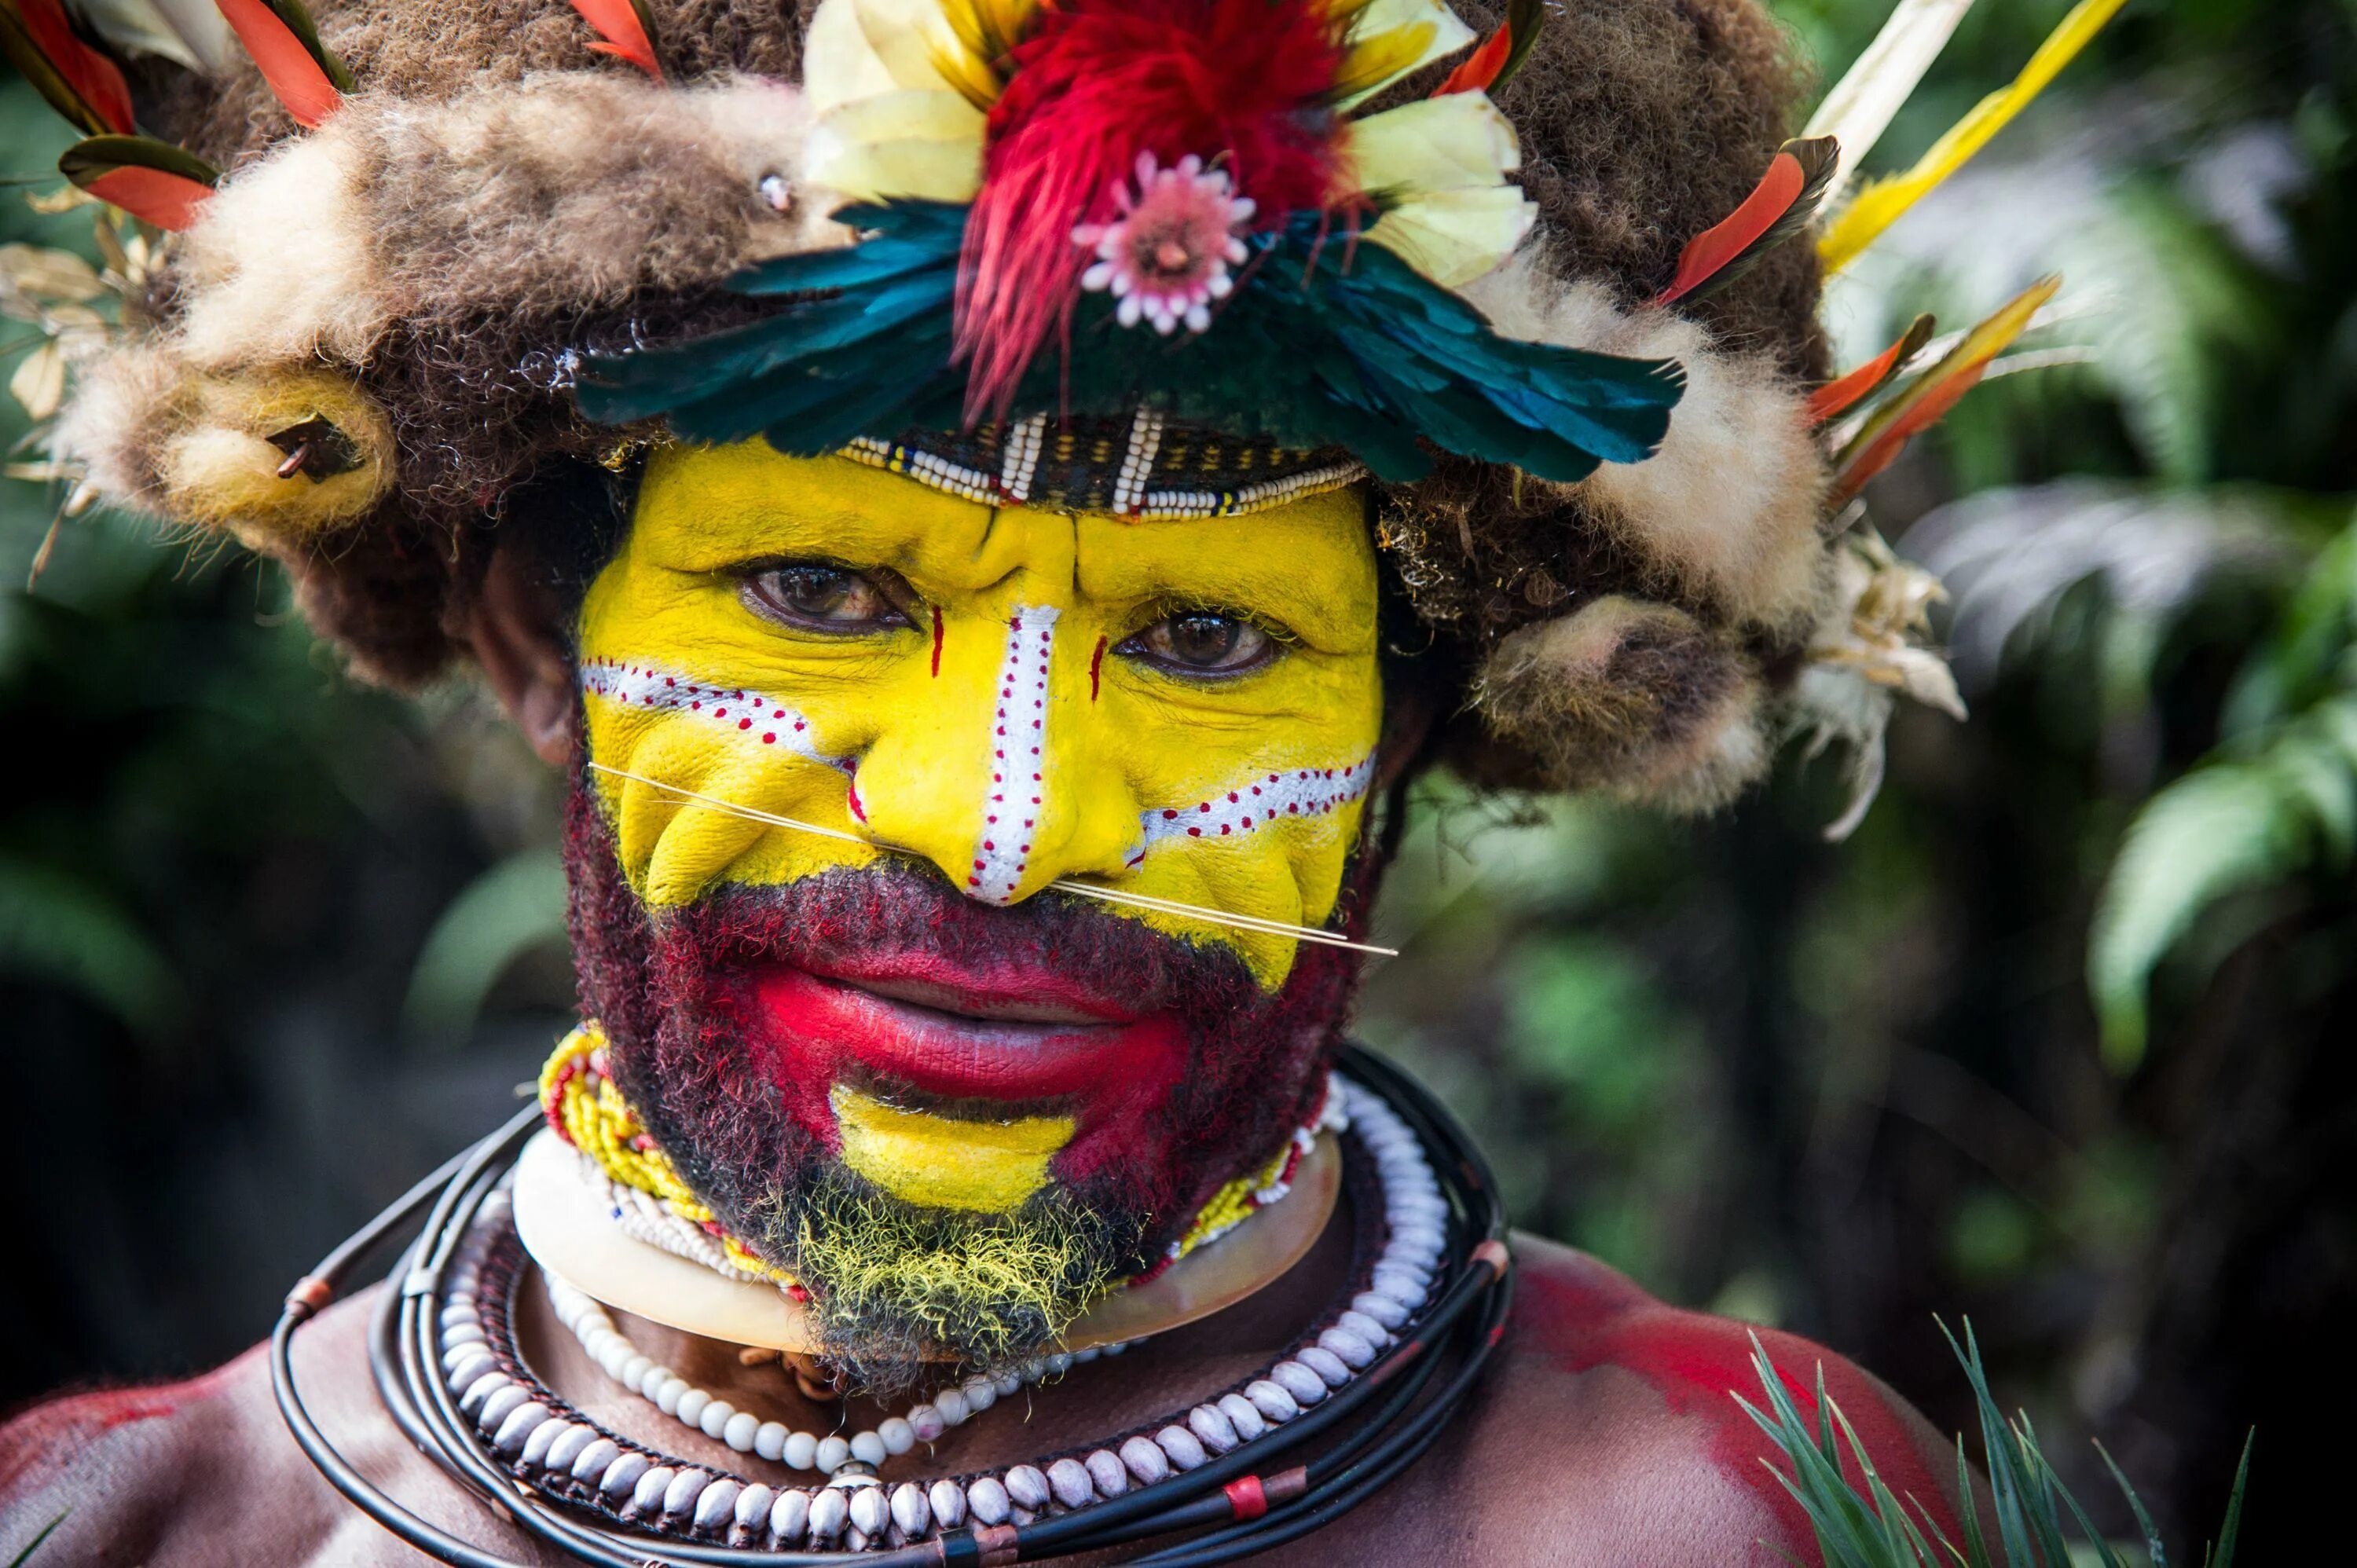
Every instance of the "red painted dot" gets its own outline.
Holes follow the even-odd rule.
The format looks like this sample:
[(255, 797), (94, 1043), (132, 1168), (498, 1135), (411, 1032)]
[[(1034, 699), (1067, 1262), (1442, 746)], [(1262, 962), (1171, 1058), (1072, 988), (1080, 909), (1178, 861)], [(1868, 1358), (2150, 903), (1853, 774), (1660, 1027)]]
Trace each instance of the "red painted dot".
[(1189, 836), (1201, 836), (1201, 829), (1199, 827), (1190, 827), (1187, 830)]
[(995, 853), (995, 843), (986, 839), (983, 846), (985, 851)]
[(764, 734), (762, 737), (764, 744), (772, 744), (776, 742), (777, 736), (774, 732), (769, 732)]
[(1222, 837), (1228, 835), (1231, 830), (1227, 824), (1222, 824), (1219, 830)]
[(739, 726), (740, 730), (750, 730), (753, 721), (749, 718), (740, 719)]
[(1167, 810), (1162, 812), (1164, 820), (1175, 820), (1178, 815), (1177, 810)]
[(1228, 800), (1232, 803), (1236, 803), (1238, 800), (1238, 795), (1234, 792), (1230, 792), (1227, 797)]

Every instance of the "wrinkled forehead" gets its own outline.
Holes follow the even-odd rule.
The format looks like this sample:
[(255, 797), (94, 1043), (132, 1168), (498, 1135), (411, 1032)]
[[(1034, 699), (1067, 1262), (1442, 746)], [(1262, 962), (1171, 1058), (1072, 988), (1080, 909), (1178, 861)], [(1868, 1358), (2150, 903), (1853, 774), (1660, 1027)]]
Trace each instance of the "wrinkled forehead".
[(1075, 602), (1174, 601), (1266, 613), (1310, 644), (1335, 651), (1357, 651), (1372, 645), (1376, 576), (1364, 491), (1350, 486), (1241, 516), (1133, 520), (1098, 512), (993, 504), (948, 493), (903, 475), (842, 457), (788, 457), (758, 440), (726, 446), (668, 446), (651, 455), (622, 552), (636, 565), (687, 574), (720, 572), (771, 561), (804, 560), (898, 572), (930, 597), (983, 595), (1019, 575), (1030, 593), (1060, 589)]

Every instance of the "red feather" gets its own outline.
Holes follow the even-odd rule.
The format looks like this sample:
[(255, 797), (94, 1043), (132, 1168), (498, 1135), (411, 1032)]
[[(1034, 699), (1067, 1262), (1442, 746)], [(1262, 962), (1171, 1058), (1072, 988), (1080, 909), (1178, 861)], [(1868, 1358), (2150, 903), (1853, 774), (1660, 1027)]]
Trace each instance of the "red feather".
[(219, 9), (239, 37), (275, 95), (293, 118), (307, 129), (315, 129), (340, 106), (341, 93), (329, 62), (314, 37), (307, 43), (285, 16), (266, 0), (218, 0)]
[(1435, 90), (1434, 97), (1471, 91), (1493, 93), (1519, 70), (1546, 20), (1546, 0), (1508, 0), (1505, 16), (1497, 29)]
[(1437, 97), (1469, 91), (1486, 91), (1501, 74), (1512, 49), (1514, 35), (1509, 20), (1502, 24), (1449, 74), (1431, 96)]
[[(5, 11), (12, 12), (22, 38), (38, 58), (25, 72), (59, 111), (87, 132), (126, 134), (133, 129), (134, 113), (129, 87), (116, 63), (76, 35), (60, 0), (12, 0)], [(45, 64), (56, 83), (43, 83), (38, 71)], [(64, 89), (64, 100), (47, 89), (53, 85)], [(9, 19), (0, 13), (0, 23)]]
[(1225, 168), (1239, 193), (1256, 202), (1256, 223), (1274, 227), (1299, 209), (1323, 209), (1338, 199), (1340, 123), (1325, 111), (1345, 55), (1339, 27), (1320, 0), (1067, 0), (1040, 9), (1036, 31), (1009, 52), (1009, 83), (989, 115), (983, 187), (968, 215), (956, 310), (955, 355), (969, 365), (968, 419), (1001, 413), (1039, 349), (1069, 317), (1086, 255), (1071, 238), (1074, 227), (1114, 216), (1114, 193), (1144, 152), (1168, 166), (1189, 153)]
[(160, 229), (176, 231), (191, 226), (201, 206), (212, 194), (212, 188), (196, 180), (157, 169), (125, 166), (90, 179), (81, 187), (94, 197)]
[(1753, 190), (1729, 217), (1686, 243), (1670, 285), (1651, 303), (1664, 306), (1707, 285), (1717, 287), (1732, 281), (1770, 248), (1798, 231), (1813, 212), (1832, 177), (1839, 150), (1830, 136), (1785, 142)]
[(634, 0), (570, 0), (575, 10), (607, 40), (589, 45), (591, 51), (610, 55), (636, 66), (658, 82), (664, 79), (654, 49), (649, 19)]
[(1814, 391), (1806, 403), (1806, 423), (1812, 427), (1819, 426), (1853, 408), (1890, 380), (1931, 339), (1935, 318), (1926, 314), (1917, 316), (1903, 335), (1878, 356)]
[(221, 176), (217, 168), (178, 146), (141, 136), (109, 134), (87, 138), (68, 149), (58, 161), (59, 171), (83, 190), (156, 227), (173, 231), (188, 228)]
[(1844, 467), (1835, 479), (1831, 494), (1832, 504), (1839, 506), (1856, 496), (1868, 481), (1886, 469), (1914, 437), (1939, 422), (1984, 376), (1989, 363), (1985, 360), (1964, 370), (1925, 392), (1905, 413), (1876, 435)]

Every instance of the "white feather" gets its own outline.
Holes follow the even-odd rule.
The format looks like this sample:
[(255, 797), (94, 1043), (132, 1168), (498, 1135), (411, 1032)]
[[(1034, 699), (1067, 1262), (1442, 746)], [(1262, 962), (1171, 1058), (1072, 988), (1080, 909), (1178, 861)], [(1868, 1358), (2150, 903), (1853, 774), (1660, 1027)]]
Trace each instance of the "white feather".
[(1829, 211), (1899, 110), (1905, 103), (1973, 4), (1973, 0), (1900, 0), (1880, 31), (1820, 104), (1802, 134), (1808, 137), (1834, 135), (1840, 145), (1839, 165), (1821, 206)]
[(127, 53), (150, 55), (168, 59), (206, 76), (219, 72), (231, 57), (231, 31), (214, 0), (68, 0), (74, 12), (115, 49)]

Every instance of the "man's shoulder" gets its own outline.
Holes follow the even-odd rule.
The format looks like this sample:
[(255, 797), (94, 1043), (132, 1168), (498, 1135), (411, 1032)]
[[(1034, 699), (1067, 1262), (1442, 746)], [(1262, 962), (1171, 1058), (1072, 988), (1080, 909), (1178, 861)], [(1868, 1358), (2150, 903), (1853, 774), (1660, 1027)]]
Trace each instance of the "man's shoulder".
[[(156, 1568), (254, 1568), (265, 1564), (352, 1564), (417, 1561), (366, 1516), (344, 1504), (304, 1458), (276, 1410), (266, 1345), (255, 1347), (215, 1370), (186, 1381), (77, 1393), (36, 1405), (0, 1425), (0, 1562), (10, 1562), (54, 1521), (55, 1528), (26, 1562), (27, 1568), (70, 1564), (147, 1564)], [(394, 1485), (430, 1515), (462, 1511), (445, 1508), (437, 1477), (419, 1487), (420, 1461), (373, 1411), (365, 1339), (371, 1298), (364, 1296), (328, 1309), (296, 1341), (297, 1379), (320, 1424), (364, 1473)]]
[(48, 1531), (27, 1564), (139, 1563), (167, 1560), (160, 1552), (184, 1515), (243, 1485), (255, 1454), (242, 1391), (258, 1380), (267, 1395), (267, 1369), (256, 1349), (203, 1376), (175, 1383), (91, 1391), (58, 1397), (20, 1412), (0, 1428), (0, 1557), (11, 1562), (45, 1530)]
[(1820, 1367), (1828, 1393), (1856, 1427), (1887, 1480), (1943, 1512), (1953, 1483), (1931, 1463), (1943, 1451), (1931, 1429), (1904, 1402), (1846, 1359), (1803, 1337), (1666, 1305), (1598, 1260), (1552, 1242), (1517, 1236), (1515, 1296), (1508, 1326), (1470, 1406), (1400, 1487), (1371, 1502), (1359, 1527), (1389, 1542), (1413, 1538), (1409, 1555), (1429, 1563), (1537, 1563), (1678, 1568), (1814, 1561), (1814, 1541), (1805, 1519), (1769, 1470), (1775, 1449), (1736, 1401), (1766, 1402), (1752, 1359), (1755, 1335), (1786, 1388), (1810, 1411)]

